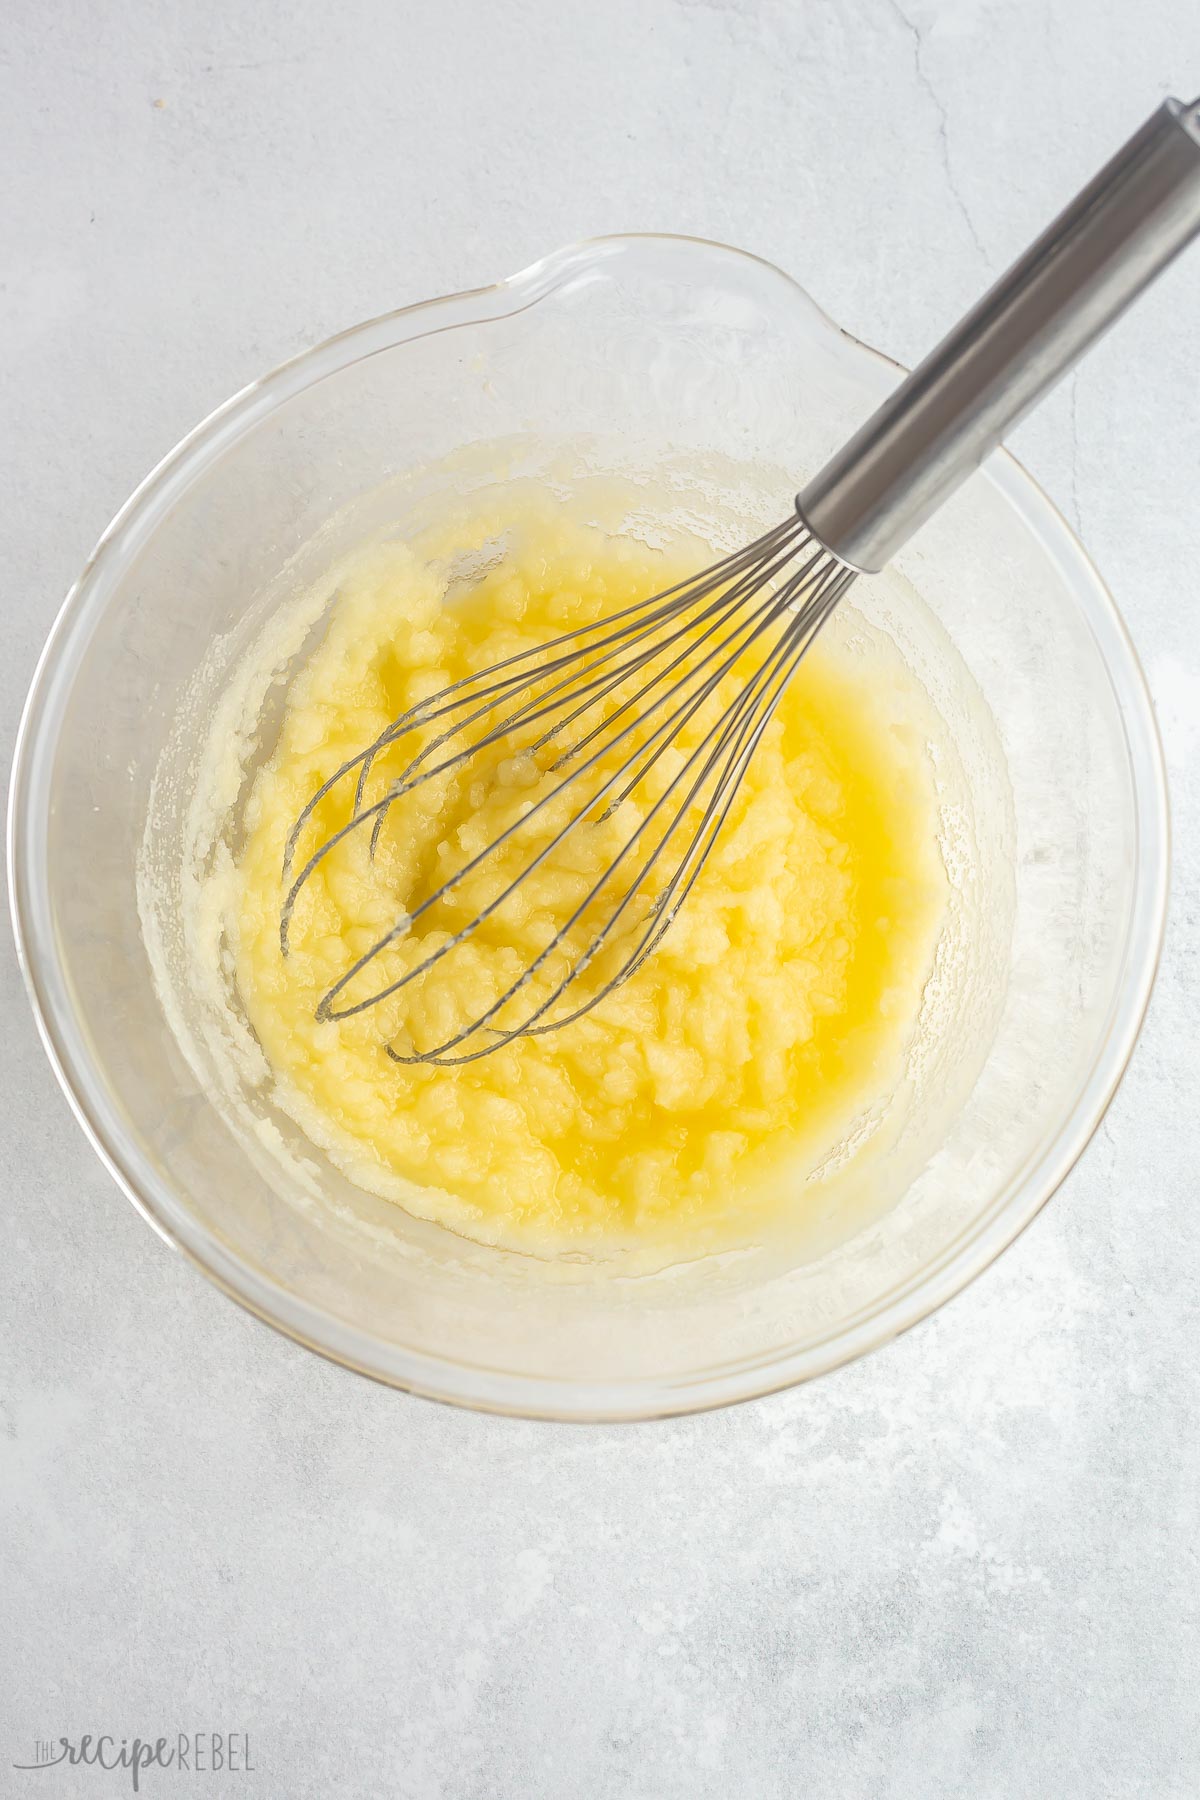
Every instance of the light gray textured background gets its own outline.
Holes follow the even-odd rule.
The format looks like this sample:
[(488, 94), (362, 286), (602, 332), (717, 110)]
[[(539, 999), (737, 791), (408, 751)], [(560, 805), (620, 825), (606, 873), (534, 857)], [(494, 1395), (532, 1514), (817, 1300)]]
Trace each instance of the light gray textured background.
[[(1054, 1204), (976, 1287), (898, 1344), (811, 1389), (681, 1424), (594, 1430), (493, 1421), (410, 1400), (327, 1366), (243, 1315), (154, 1239), (90, 1155), (42, 1058), (7, 944), (3, 951), (0, 1518), (0, 1792), (59, 1797), (128, 1791), (124, 1775), (15, 1773), (39, 1735), (238, 1728), (252, 1735), (253, 1777), (146, 1776), (144, 1792), (323, 1800), (334, 1793), (441, 1800), (860, 1800), (1187, 1798), (1199, 1793), (1197, 1493), (1200, 1430), (1196, 1026), (1200, 1002), (1200, 613), (1200, 253), (1194, 254), (1014, 441), (1080, 531), (1114, 587), (1148, 665), (1171, 766), (1177, 844), (1172, 929), (1145, 1035), (1106, 1125)], [(92, 542), (131, 487), (199, 416), (263, 368), (364, 315), (512, 271), (551, 246), (608, 229), (667, 229), (726, 239), (781, 263), (854, 331), (911, 360), (1166, 91), (1200, 87), (1196, 0), (524, 0), (6, 3), (0, 39), (0, 718), (6, 755), (42, 635)]]

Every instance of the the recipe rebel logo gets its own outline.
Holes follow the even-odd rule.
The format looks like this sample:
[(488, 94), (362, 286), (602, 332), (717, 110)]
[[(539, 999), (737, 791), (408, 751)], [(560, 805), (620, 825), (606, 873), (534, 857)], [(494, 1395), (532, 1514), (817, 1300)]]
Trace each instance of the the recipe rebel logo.
[(248, 1732), (215, 1732), (207, 1731), (161, 1735), (151, 1739), (104, 1734), (36, 1740), (33, 1761), (13, 1761), (12, 1768), (30, 1773), (60, 1767), (86, 1767), (127, 1771), (133, 1793), (141, 1792), (141, 1775), (152, 1769), (236, 1775), (256, 1773)]

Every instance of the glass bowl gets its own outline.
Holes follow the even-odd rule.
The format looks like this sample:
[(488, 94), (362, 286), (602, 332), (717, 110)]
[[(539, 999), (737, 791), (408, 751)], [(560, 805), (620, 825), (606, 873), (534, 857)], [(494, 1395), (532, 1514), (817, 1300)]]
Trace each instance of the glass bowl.
[[(437, 484), (477, 481), (502, 444), (513, 468), (534, 466), (540, 447), (584, 444), (590, 468), (674, 469), (678, 495), (699, 468), (739, 521), (785, 516), (793, 491), (899, 379), (898, 367), (840, 331), (787, 275), (737, 250), (677, 237), (612, 237), (561, 250), (497, 285), (402, 310), (347, 331), (248, 387), (199, 426), (143, 483), (105, 534), (62, 609), (34, 676), (19, 736), (10, 796), (10, 897), (23, 970), (49, 1056), (95, 1149), (146, 1219), (241, 1304), (312, 1349), (398, 1387), (481, 1408), (573, 1420), (647, 1417), (717, 1406), (810, 1379), (889, 1339), (952, 1296), (1009, 1244), (1066, 1175), (1099, 1122), (1129, 1058), (1150, 992), (1164, 925), (1168, 848), (1165, 776), (1152, 711), (1133, 648), (1109, 594), (1063, 520), (1011, 457), (997, 454), (923, 533), (865, 605), (902, 640), (909, 615), (929, 621), (914, 654), (956, 662), (978, 704), (966, 706), (958, 888), (975, 887), (970, 955), (948, 977), (943, 1039), (926, 1076), (922, 1116), (880, 1167), (890, 1205), (848, 1241), (791, 1266), (751, 1253), (624, 1280), (568, 1257), (553, 1265), (468, 1243), (350, 1187), (315, 1154), (280, 1160), (265, 1122), (251, 1130), (224, 1105), (201, 1018), (172, 1003), (172, 906), (140, 912), (136, 868), (147, 846), (168, 868), (192, 827), (178, 721), (209, 707), (276, 606), (382, 519), (416, 514)], [(906, 579), (930, 607), (905, 607)]]

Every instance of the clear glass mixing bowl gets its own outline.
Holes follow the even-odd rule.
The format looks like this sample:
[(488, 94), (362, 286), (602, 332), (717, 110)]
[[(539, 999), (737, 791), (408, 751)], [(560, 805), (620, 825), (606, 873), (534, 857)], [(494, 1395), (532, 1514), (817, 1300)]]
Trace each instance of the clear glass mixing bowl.
[[(198, 1019), (168, 1019), (151, 970), (134, 878), (156, 771), (188, 713), (217, 692), (274, 605), (388, 511), (419, 513), (425, 471), (456, 452), (469, 485), (472, 445), (510, 443), (515, 468), (531, 445), (587, 441), (593, 466), (709, 468), (718, 486), (745, 488), (736, 516), (783, 517), (794, 489), (899, 378), (896, 366), (841, 332), (786, 275), (735, 250), (675, 237), (621, 237), (573, 246), (494, 286), (407, 309), (349, 330), (247, 388), (196, 429), (141, 486), (104, 536), (61, 612), (32, 683), (16, 754), (10, 806), (10, 895), (24, 973), (52, 1063), (98, 1153), (151, 1225), (254, 1313), (327, 1356), (403, 1388), (481, 1408), (574, 1419), (650, 1416), (714, 1406), (784, 1387), (843, 1363), (919, 1320), (969, 1281), (1016, 1236), (1067, 1173), (1099, 1121), (1128, 1060), (1150, 991), (1164, 923), (1168, 848), (1165, 778), (1151, 707), (1131, 643), (1106, 589), (1057, 512), (1007, 455), (995, 456), (901, 561), (979, 694), (977, 757), (966, 773), (966, 883), (983, 881), (971, 917), (997, 941), (952, 975), (942, 1055), (921, 1126), (890, 1164), (897, 1203), (850, 1242), (798, 1267), (747, 1256), (626, 1281), (566, 1259), (558, 1267), (469, 1244), (353, 1189), (312, 1153), (301, 1179), (221, 1103)], [(186, 769), (159, 778), (151, 845), (169, 865), (187, 826)], [(937, 663), (936, 630), (917, 651)]]

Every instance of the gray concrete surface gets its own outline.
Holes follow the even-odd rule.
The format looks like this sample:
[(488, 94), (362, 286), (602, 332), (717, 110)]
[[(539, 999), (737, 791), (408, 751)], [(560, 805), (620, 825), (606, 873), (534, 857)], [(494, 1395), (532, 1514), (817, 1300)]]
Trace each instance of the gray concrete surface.
[[(40, 1737), (246, 1731), (253, 1774), (146, 1773), (142, 1793), (322, 1800), (335, 1793), (441, 1800), (901, 1800), (958, 1795), (978, 1800), (1183, 1800), (1200, 1792), (1196, 1704), (1200, 1434), (1196, 1026), (1200, 1003), (1200, 613), (1200, 262), (1179, 268), (1014, 442), (1080, 531), (1116, 590), (1148, 666), (1171, 765), (1177, 843), (1172, 931), (1144, 1039), (1105, 1126), (1059, 1196), (1002, 1262), (942, 1314), (884, 1352), (807, 1390), (696, 1421), (623, 1429), (554, 1428), (457, 1414), (390, 1393), (324, 1364), (245, 1317), (153, 1238), (88, 1151), (46, 1066), (5, 945), (0, 1090), (0, 1793), (55, 1798), (131, 1791), (124, 1771), (18, 1771)], [(731, 240), (783, 264), (853, 330), (910, 359), (1166, 91), (1200, 86), (1195, 0), (730, 0), (344, 0), (7, 3), (0, 41), (0, 721), (6, 753), (42, 636), (91, 543), (140, 475), (207, 409), (261, 369), (363, 315), (511, 271), (550, 246), (606, 229), (668, 229)]]

